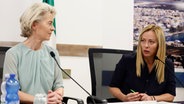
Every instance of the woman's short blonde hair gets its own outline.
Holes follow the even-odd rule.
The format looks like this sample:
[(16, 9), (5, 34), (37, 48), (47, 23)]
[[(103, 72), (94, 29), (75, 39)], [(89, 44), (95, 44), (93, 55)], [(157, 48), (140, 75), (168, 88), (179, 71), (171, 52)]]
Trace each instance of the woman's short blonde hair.
[(39, 3), (35, 3), (24, 12), (20, 18), (21, 32), (21, 36), (25, 37), (29, 37), (32, 33), (32, 24), (35, 22), (37, 22), (43, 19), (43, 16), (48, 13), (52, 14), (54, 17), (56, 13), (55, 8), (46, 3), (41, 3), (41, 2)]
[[(139, 36), (139, 38), (137, 48), (136, 69), (137, 76), (141, 76), (141, 67), (144, 67), (144, 63), (141, 49), (141, 42), (142, 34), (143, 34), (148, 31), (153, 31), (155, 34), (157, 38), (158, 44), (156, 56), (160, 58), (159, 59), (163, 61), (164, 62), (165, 62), (166, 52), (166, 46), (164, 33), (161, 27), (158, 26), (153, 24), (149, 24), (151, 25), (146, 26), (142, 31)], [(165, 66), (161, 61), (155, 60), (154, 62), (154, 66), (152, 67), (156, 67), (157, 79), (158, 82), (160, 83), (164, 81), (164, 75), (165, 77), (164, 72)]]

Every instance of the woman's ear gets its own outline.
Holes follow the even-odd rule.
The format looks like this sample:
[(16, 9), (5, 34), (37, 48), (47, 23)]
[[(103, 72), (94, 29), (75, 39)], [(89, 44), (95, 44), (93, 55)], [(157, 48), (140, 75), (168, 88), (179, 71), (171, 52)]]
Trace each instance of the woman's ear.
[(36, 30), (38, 23), (39, 22), (34, 21), (32, 24), (31, 28), (34, 30)]

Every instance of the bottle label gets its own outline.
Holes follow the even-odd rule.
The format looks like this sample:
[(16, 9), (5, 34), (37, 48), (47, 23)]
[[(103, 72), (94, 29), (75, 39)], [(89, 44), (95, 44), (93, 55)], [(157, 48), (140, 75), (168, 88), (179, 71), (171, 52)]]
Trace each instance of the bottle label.
[(5, 103), (7, 104), (20, 104), (20, 102), (18, 101), (14, 101), (10, 102)]

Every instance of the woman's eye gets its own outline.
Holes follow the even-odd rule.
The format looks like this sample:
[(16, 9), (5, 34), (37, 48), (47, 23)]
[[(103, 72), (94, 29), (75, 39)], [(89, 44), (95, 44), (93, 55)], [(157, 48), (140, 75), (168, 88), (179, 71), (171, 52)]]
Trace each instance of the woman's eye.
[(154, 41), (150, 41), (150, 44), (154, 44), (155, 42)]
[(146, 43), (146, 40), (141, 40), (141, 43), (144, 44)]
[(50, 25), (54, 24), (52, 22), (48, 22), (49, 26)]

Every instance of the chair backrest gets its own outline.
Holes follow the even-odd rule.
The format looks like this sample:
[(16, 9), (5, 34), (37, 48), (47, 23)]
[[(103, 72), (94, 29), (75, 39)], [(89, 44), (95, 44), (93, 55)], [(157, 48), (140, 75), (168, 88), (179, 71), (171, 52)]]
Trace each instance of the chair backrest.
[[(11, 47), (0, 47), (0, 85), (2, 83), (3, 71), (4, 60), (6, 51)], [(1, 95), (1, 90), (0, 93)]]
[(108, 89), (108, 86), (110, 82), (114, 71), (117, 63), (118, 63), (123, 54), (131, 53), (133, 51), (127, 50), (110, 49), (98, 48), (90, 48), (88, 51), (89, 63), (91, 76), (92, 88), (92, 95), (97, 97), (100, 98), (104, 99), (113, 98), (113, 97), (110, 93)]

